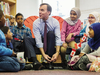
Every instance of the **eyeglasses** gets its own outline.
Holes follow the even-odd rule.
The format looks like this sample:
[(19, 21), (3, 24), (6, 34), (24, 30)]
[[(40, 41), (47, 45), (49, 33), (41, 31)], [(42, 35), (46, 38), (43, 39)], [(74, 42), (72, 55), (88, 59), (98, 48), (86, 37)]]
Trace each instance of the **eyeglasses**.
[(70, 15), (78, 15), (75, 13), (70, 13)]
[(88, 17), (88, 19), (95, 19), (95, 17)]

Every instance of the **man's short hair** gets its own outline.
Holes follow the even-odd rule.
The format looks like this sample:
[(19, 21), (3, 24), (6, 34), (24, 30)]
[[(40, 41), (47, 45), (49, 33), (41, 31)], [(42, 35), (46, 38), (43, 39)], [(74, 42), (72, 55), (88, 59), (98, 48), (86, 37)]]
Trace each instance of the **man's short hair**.
[(24, 16), (20, 13), (17, 13), (15, 17), (16, 20), (17, 18), (17, 16), (22, 16), (22, 17)]
[(52, 7), (47, 3), (43, 3), (39, 6), (46, 5), (47, 5), (47, 11), (50, 11), (50, 14), (48, 15), (50, 15), (52, 11)]

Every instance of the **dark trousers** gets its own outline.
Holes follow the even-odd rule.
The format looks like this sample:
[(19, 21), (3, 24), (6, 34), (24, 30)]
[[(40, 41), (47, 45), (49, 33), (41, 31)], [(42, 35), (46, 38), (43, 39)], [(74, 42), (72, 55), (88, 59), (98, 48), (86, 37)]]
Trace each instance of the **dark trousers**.
[[(26, 57), (28, 57), (29, 60), (31, 57), (36, 57), (36, 54), (41, 54), (40, 50), (38, 50), (40, 49), (36, 47), (36, 42), (34, 38), (25, 37), (24, 40), (25, 53)], [(55, 36), (54, 32), (50, 31), (47, 33), (47, 47), (46, 54), (47, 54), (52, 57), (52, 55), (56, 52), (55, 45)], [(42, 41), (43, 41), (43, 40), (42, 39)]]

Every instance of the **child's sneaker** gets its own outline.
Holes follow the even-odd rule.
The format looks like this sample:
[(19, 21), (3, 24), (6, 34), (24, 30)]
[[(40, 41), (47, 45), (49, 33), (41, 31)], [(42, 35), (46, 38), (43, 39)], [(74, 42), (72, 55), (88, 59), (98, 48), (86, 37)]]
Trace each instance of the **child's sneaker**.
[(88, 69), (84, 63), (81, 63), (81, 65), (80, 63), (78, 67), (80, 67), (78, 68), (84, 71), (88, 71)]
[(26, 64), (24, 68), (24, 70), (31, 70), (33, 67), (33, 65), (31, 64)]

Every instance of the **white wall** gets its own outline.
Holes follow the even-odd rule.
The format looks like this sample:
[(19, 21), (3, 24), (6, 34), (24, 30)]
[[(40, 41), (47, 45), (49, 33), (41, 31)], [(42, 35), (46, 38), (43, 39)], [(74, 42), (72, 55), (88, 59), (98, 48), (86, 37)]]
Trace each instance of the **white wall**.
[[(37, 15), (38, 16), (39, 6), (43, 2), (43, 0), (17, 0), (17, 14), (19, 12), (23, 14), (26, 19), (28, 17), (33, 15)], [(64, 0), (61, 2), (59, 0), (60, 4), (65, 3), (63, 4), (63, 8), (60, 8), (60, 11), (62, 11), (62, 15), (65, 15), (65, 17), (63, 17), (64, 19), (70, 16), (69, 14), (72, 7), (75, 7), (75, 3), (74, 0), (69, 1), (69, 0)], [(56, 12), (55, 7), (57, 6), (55, 5), (56, 4), (55, 2), (56, 2), (56, 0), (44, 0), (44, 2), (47, 2), (48, 3), (49, 2), (50, 5), (51, 5), (53, 10), (52, 12), (53, 14), (58, 16), (58, 13), (61, 13), (61, 12)], [(52, 3), (52, 2), (54, 2)], [(62, 7), (62, 5), (61, 6)], [(55, 13), (56, 12), (56, 13)]]
[(77, 5), (75, 6), (78, 6), (80, 8), (81, 12), (81, 17), (80, 18), (83, 23), (85, 18), (86, 20), (89, 14), (90, 13), (94, 11), (96, 11), (100, 13), (100, 0), (76, 0), (77, 4), (76, 2)]
[(41, 4), (41, 0), (17, 0), (17, 8), (16, 9), (18, 10), (16, 10), (18, 14), (19, 12), (21, 13), (25, 16), (23, 17), (26, 18), (33, 15), (37, 15), (38, 17), (39, 5)]
[[(19, 12), (23, 14), (25, 18), (26, 18), (33, 15), (37, 15), (38, 17), (39, 5), (40, 5), (42, 0), (17, 0), (17, 14)], [(81, 12), (81, 17), (80, 18), (83, 23), (85, 18), (86, 20), (89, 14), (90, 13), (94, 11), (96, 11), (100, 13), (100, 0), (75, 0), (75, 6), (80, 8)]]

